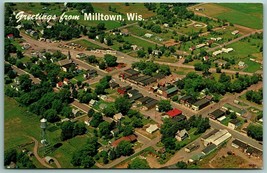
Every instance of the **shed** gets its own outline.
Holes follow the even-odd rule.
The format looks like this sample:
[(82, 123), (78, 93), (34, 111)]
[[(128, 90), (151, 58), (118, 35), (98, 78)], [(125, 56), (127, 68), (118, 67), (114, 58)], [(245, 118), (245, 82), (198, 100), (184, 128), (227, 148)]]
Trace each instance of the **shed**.
[(202, 152), (204, 155), (208, 155), (209, 154), (217, 148), (215, 144), (210, 144), (212, 145), (209, 145), (205, 148), (202, 150)]
[(221, 117), (225, 114), (225, 112), (219, 109), (216, 109), (216, 110), (211, 113), (210, 112), (210, 117), (213, 119), (217, 119)]

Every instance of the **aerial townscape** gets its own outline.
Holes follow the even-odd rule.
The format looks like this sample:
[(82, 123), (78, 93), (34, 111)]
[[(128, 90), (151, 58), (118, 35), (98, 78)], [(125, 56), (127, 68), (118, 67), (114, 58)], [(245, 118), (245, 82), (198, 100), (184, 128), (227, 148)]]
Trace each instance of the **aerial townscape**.
[[(146, 169), (263, 169), (263, 5), (259, 3), (69, 3), (17, 3), (5, 3), (4, 50), (4, 168), (60, 168), (103, 169), (111, 168)], [(116, 15), (121, 20), (100, 20), (100, 16), (92, 20), (84, 20), (84, 14), (100, 15), (105, 19), (111, 19)], [(130, 12), (133, 20), (125, 20)], [(22, 11), (24, 16), (18, 18)], [(47, 20), (50, 15), (54, 19)]]

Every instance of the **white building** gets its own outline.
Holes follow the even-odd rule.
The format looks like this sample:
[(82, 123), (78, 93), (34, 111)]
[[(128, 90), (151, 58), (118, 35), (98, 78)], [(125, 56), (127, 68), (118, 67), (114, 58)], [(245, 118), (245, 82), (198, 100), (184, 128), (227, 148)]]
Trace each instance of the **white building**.
[(146, 129), (147, 132), (151, 134), (158, 130), (159, 129), (157, 125), (155, 124), (151, 125)]

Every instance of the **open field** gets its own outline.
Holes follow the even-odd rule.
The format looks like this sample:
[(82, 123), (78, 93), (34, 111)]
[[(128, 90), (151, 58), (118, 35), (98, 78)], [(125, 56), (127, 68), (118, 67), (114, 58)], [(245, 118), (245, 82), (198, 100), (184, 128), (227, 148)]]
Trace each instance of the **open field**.
[(76, 41), (73, 43), (79, 44), (84, 47), (88, 48), (89, 49), (100, 49), (101, 47), (87, 40), (83, 39), (81, 40)]
[(62, 13), (61, 10), (63, 7), (63, 3), (55, 3), (51, 4), (47, 3), (14, 3), (15, 5), (14, 7), (19, 11), (24, 11), (30, 13), (36, 13), (34, 14), (41, 13), (45, 13), (59, 15)]
[(203, 4), (198, 6), (198, 8), (200, 7), (204, 8), (204, 11), (200, 12), (208, 16), (214, 17), (220, 19), (225, 19), (230, 22), (236, 24), (242, 25), (250, 28), (259, 29), (263, 28), (263, 5), (259, 3), (253, 3), (255, 4), (247, 3), (222, 3), (214, 4), (206, 3), (208, 4)]
[(28, 112), (26, 108), (22, 107), (20, 107), (18, 103), (13, 99), (6, 96), (4, 98), (4, 104), (5, 108), (4, 115), (5, 113), (4, 122), (4, 140), (5, 150), (18, 147), (18, 146), (32, 141), (31, 139), (26, 136), (29, 135), (27, 136), (32, 136), (37, 139), (41, 139), (41, 130), (39, 126), (39, 117), (33, 114)]

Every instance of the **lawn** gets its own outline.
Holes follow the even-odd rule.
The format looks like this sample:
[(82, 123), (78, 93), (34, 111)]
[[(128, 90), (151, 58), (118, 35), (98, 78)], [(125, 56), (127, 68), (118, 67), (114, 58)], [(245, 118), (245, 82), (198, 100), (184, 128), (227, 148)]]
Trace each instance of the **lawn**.
[(88, 49), (99, 49), (103, 48), (87, 40), (83, 39), (81, 40), (80, 40), (73, 42), (87, 48)]
[(259, 3), (223, 3), (211, 4), (207, 3), (199, 6), (197, 7), (202, 7), (206, 9), (201, 13), (207, 14), (205, 15), (221, 19), (225, 19), (230, 22), (236, 24), (242, 25), (250, 28), (259, 29), (263, 28), (263, 5)]
[(13, 99), (6, 96), (4, 98), (4, 107), (5, 105), (4, 114), (4, 140), (5, 150), (18, 147), (17, 146), (33, 141), (29, 138), (25, 136), (31, 136), (39, 140), (41, 137), (41, 132), (39, 120), (39, 117), (27, 111), (27, 109), (23, 107), (19, 106), (19, 104)]
[(252, 61), (248, 58), (247, 57), (244, 61), (247, 67), (242, 71), (247, 72), (253, 73), (261, 69), (262, 65), (256, 62)]
[(43, 13), (59, 15), (63, 13), (61, 11), (63, 8), (63, 3), (49, 3), (51, 4), (45, 3), (48, 5), (44, 5), (40, 3), (18, 3), (16, 2), (14, 7), (19, 11), (23, 11), (32, 13), (36, 14), (39, 13)]
[(235, 155), (228, 155), (225, 157), (220, 157), (215, 159), (212, 163), (212, 165), (219, 169), (221, 168), (225, 169), (230, 168), (238, 168), (238, 167), (242, 168), (241, 165), (245, 164), (248, 162), (239, 156)]
[(245, 110), (241, 110), (241, 109), (230, 104), (226, 103), (225, 105), (224, 103), (224, 107), (228, 108), (229, 110), (233, 110), (233, 111), (241, 114), (241, 115), (245, 113), (246, 111)]

